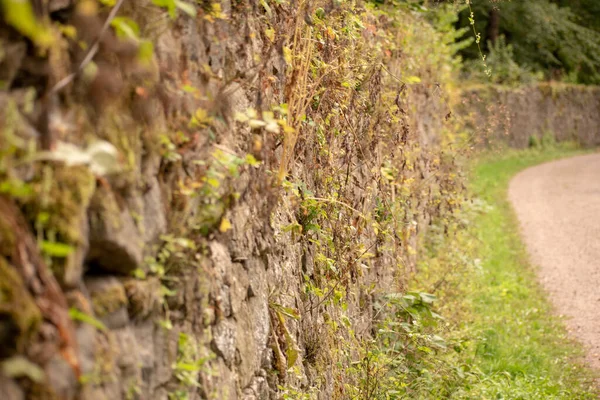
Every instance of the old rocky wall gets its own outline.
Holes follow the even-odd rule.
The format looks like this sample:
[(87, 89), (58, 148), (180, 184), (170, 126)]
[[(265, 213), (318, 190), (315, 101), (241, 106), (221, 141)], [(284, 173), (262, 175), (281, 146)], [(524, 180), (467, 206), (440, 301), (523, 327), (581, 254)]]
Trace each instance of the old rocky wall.
[(546, 137), (559, 141), (574, 141), (586, 146), (595, 146), (600, 144), (600, 88), (596, 87), (550, 83), (545, 83), (516, 88), (488, 85), (463, 89), (460, 93), (461, 104), (457, 108), (458, 114), (466, 117), (468, 128), (477, 134), (479, 143), (490, 145), (496, 142), (505, 143), (518, 148), (526, 147)]
[[(299, 5), (241, 0), (194, 6), (196, 17), (180, 12), (176, 19), (149, 1), (125, 2), (120, 14), (134, 21), (141, 37), (155, 44), (149, 60), (140, 61), (140, 40), (118, 39), (111, 28), (102, 38), (93, 65), (57, 94), (50, 89), (78, 65), (97, 38), (109, 10), (94, 1), (49, 1), (49, 9), (37, 10), (38, 18), (53, 27), (54, 45), (39, 52), (40, 44), (7, 24), (1, 26), (0, 68), (4, 89), (0, 94), (2, 135), (0, 139), (0, 362), (0, 399), (274, 399), (298, 391), (320, 399), (347, 398), (346, 386), (359, 384), (345, 369), (360, 356), (360, 342), (373, 333), (373, 304), (381, 293), (403, 290), (402, 281), (415, 266), (420, 238), (431, 220), (452, 211), (451, 193), (457, 186), (452, 156), (440, 154), (441, 133), (448, 110), (437, 84), (406, 85), (399, 81), (408, 56), (394, 46), (404, 40), (391, 17), (370, 15), (364, 8), (322, 4), (330, 19), (303, 20), (296, 15), (314, 12)], [(116, 171), (101, 173), (72, 159), (98, 139), (117, 148)], [(422, 81), (435, 83), (431, 66), (423, 65)], [(47, 150), (65, 149), (64, 143), (73, 145), (59, 156), (49, 157)], [(55, 25), (74, 26), (77, 37)]]

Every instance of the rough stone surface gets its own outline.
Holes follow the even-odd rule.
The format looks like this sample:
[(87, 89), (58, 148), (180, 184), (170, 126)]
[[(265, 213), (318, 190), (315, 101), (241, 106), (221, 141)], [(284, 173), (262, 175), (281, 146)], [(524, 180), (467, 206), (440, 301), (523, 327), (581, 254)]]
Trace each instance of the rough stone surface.
[(4, 400), (25, 400), (25, 393), (17, 383), (1, 374), (0, 375), (0, 398)]
[(127, 298), (123, 284), (116, 277), (90, 277), (85, 280), (86, 286), (90, 294), (92, 307), (95, 314), (105, 325), (111, 329), (118, 329), (127, 325), (129, 321), (127, 310)]
[(460, 94), (461, 104), (457, 109), (458, 115), (467, 116), (467, 126), (475, 133), (480, 144), (507, 143), (515, 147), (523, 148), (529, 146), (532, 136), (539, 141), (546, 135), (557, 141), (572, 140), (588, 146), (600, 145), (600, 88), (596, 87), (555, 84), (535, 85), (519, 88), (510, 88), (498, 86), (482, 86), (463, 90)]
[(127, 209), (118, 204), (114, 193), (99, 189), (92, 200), (89, 213), (90, 226), (89, 249), (87, 256), (87, 262), (98, 270), (126, 274), (130, 273), (141, 265), (143, 254), (143, 240), (132, 216)]
[(68, 400), (75, 399), (77, 391), (77, 378), (71, 366), (61, 357), (57, 355), (48, 362), (45, 369), (46, 375), (57, 396), (62, 399)]
[(217, 323), (217, 324), (212, 331), (214, 348), (218, 355), (220, 355), (229, 367), (233, 363), (236, 349), (236, 330), (237, 326), (231, 320), (226, 319)]

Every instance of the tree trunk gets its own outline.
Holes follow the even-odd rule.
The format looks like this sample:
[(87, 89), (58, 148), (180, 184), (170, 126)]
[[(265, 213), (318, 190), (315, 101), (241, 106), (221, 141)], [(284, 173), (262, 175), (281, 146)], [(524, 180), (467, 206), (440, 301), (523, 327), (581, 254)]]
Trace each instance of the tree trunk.
[(488, 21), (488, 25), (487, 36), (492, 45), (496, 43), (499, 33), (500, 13), (498, 8), (494, 7), (489, 11)]

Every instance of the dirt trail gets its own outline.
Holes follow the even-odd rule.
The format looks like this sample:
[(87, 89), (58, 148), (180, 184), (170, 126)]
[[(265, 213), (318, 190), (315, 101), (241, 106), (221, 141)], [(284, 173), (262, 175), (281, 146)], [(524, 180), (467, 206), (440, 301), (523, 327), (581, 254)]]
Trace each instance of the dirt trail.
[(592, 367), (600, 369), (600, 154), (592, 154), (543, 164), (526, 170), (518, 174), (510, 183), (509, 196), (520, 222), (522, 233), (533, 264), (539, 267), (539, 276), (557, 312), (568, 317), (566, 323), (571, 334), (587, 347), (586, 359)]

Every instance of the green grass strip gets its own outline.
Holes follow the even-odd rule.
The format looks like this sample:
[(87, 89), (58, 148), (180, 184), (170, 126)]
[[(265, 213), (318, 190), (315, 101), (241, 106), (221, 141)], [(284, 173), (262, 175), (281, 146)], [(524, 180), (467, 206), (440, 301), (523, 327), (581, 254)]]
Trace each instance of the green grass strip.
[(472, 228), (472, 234), (475, 238), (474, 252), (481, 261), (481, 272), (473, 275), (472, 290), (468, 295), (471, 306), (473, 330), (479, 333), (473, 360), (485, 378), (456, 393), (458, 398), (507, 399), (586, 399), (599, 398), (592, 385), (591, 373), (574, 361), (581, 355), (581, 348), (567, 338), (565, 326), (552, 313), (551, 306), (537, 279), (535, 270), (529, 263), (527, 254), (519, 233), (518, 222), (507, 198), (507, 190), (510, 179), (518, 172), (528, 167), (552, 160), (584, 153), (573, 146), (563, 145), (539, 150), (506, 150), (500, 153), (484, 155), (475, 162), (471, 173), (470, 188), (478, 198), (484, 200), (490, 207), (476, 219)]

